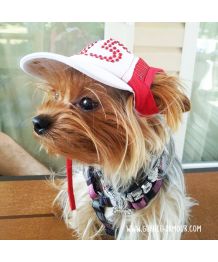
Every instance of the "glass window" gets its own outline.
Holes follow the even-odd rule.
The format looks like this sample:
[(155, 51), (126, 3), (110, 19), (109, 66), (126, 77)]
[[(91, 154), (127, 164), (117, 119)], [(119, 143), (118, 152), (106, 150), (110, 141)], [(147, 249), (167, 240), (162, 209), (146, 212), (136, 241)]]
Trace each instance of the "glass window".
[(213, 161), (218, 161), (218, 87), (218, 23), (200, 23), (200, 30), (197, 42), (197, 52), (195, 66), (191, 100), (192, 102), (192, 109), (188, 121), (185, 141), (183, 158), (183, 162), (187, 163)]
[(0, 130), (10, 136), (33, 156), (48, 167), (52, 167), (56, 170), (60, 163), (47, 155), (44, 151), (39, 151), (40, 146), (33, 136), (32, 129), (31, 119), (35, 112), (36, 106), (40, 104), (42, 97), (42, 93), (36, 90), (33, 80), (22, 72), (19, 67), (19, 61), (22, 56), (32, 52), (44, 51), (53, 52), (69, 56), (79, 52), (85, 46), (89, 43), (104, 37), (104, 23), (0, 23)]

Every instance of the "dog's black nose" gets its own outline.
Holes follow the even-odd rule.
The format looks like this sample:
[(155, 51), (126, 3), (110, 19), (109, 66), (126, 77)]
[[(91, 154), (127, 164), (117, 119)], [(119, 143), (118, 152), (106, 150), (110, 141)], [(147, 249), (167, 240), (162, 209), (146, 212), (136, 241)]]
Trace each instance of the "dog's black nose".
[(42, 135), (46, 133), (46, 132), (50, 127), (52, 123), (52, 122), (51, 118), (47, 115), (39, 115), (35, 117), (32, 119), (33, 127), (34, 125), (34, 130), (38, 135)]

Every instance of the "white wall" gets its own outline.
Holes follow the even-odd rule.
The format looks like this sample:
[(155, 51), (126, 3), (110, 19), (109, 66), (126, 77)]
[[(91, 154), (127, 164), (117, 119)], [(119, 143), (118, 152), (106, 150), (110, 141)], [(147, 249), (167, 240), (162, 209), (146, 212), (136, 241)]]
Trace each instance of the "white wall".
[(148, 63), (155, 67), (163, 68), (167, 71), (171, 73), (177, 73), (180, 71), (182, 52), (183, 42), (185, 30), (185, 23), (135, 23), (134, 51), (137, 55), (145, 59)]

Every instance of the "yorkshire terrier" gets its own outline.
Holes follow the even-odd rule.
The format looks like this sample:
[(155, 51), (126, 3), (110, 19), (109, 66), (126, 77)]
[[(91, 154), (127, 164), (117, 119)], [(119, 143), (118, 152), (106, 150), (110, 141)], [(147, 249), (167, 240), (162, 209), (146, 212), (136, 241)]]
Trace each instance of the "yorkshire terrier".
[(68, 199), (68, 194), (72, 194), (72, 187), (66, 179), (56, 199), (63, 211), (63, 217), (67, 225), (76, 232), (81, 239), (101, 239), (107, 234), (116, 239), (181, 239), (182, 229), (188, 222), (190, 210), (194, 203), (186, 194), (182, 169), (175, 152), (172, 134), (178, 127), (181, 121), (183, 112), (190, 111), (190, 102), (185, 94), (177, 78), (169, 75), (161, 69), (149, 67), (146, 62), (130, 53), (125, 46), (118, 41), (110, 39), (98, 41), (83, 49), (79, 55), (68, 57), (47, 53), (36, 53), (24, 57), (21, 62), (21, 66), (24, 71), (42, 80), (47, 94), (43, 102), (39, 107), (36, 115), (33, 119), (34, 133), (48, 153), (64, 156), (68, 159), (73, 159), (73, 176), (76, 207), (74, 211), (74, 201)]

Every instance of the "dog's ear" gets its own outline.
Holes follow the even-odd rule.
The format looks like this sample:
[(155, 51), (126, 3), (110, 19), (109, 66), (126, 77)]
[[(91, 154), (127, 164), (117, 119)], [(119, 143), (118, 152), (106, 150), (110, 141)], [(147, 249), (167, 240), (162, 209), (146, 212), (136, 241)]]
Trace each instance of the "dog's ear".
[(164, 73), (160, 73), (156, 75), (152, 85), (151, 88), (155, 101), (159, 109), (160, 113), (164, 115), (166, 119), (168, 125), (171, 129), (175, 131), (177, 129), (182, 117), (182, 113), (185, 112), (189, 111), (191, 107), (190, 101), (186, 95), (185, 96), (184, 91), (181, 85), (176, 77), (172, 76), (168, 76), (168, 75)]

